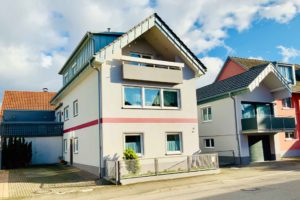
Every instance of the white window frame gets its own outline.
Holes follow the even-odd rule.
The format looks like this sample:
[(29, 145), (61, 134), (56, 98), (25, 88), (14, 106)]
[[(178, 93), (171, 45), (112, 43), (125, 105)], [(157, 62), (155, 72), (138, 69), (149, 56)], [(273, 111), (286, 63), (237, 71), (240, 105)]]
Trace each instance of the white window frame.
[(64, 153), (67, 153), (68, 151), (68, 139), (65, 139), (63, 140), (64, 144), (63, 142)]
[[(212, 106), (207, 106), (199, 108), (201, 109), (201, 118), (202, 122), (211, 122), (213, 118), (212, 114), (213, 116), (212, 110)], [(211, 119), (209, 119), (205, 120), (204, 117), (204, 110), (209, 110), (208, 109), (210, 108), (211, 112)], [(208, 111), (207, 111), (207, 115), (208, 113)]]
[[(78, 116), (79, 112), (79, 110), (78, 99), (77, 99), (73, 101), (73, 115), (74, 117)], [(76, 106), (77, 103), (77, 108)]]
[(73, 153), (77, 154), (79, 151), (79, 141), (78, 137), (76, 137), (72, 140), (74, 141), (73, 144)]
[[(183, 143), (182, 136), (182, 132), (167, 132), (165, 135), (165, 141), (166, 149), (165, 147), (166, 151), (166, 155), (179, 155), (183, 153)], [(180, 147), (180, 151), (168, 151), (168, 141), (167, 136), (170, 135), (179, 135)]]
[[(69, 119), (69, 106), (65, 106), (67, 107), (64, 107), (64, 121), (70, 120)], [(68, 113), (68, 115), (65, 114)], [(66, 111), (67, 111), (67, 112), (66, 113)]]
[[(127, 85), (123, 85), (122, 90), (122, 104), (123, 108), (129, 108), (148, 109), (162, 109), (173, 110), (177, 110), (181, 109), (181, 90), (176, 88), (175, 89), (171, 88), (162, 88), (150, 86), (145, 86)], [(135, 106), (125, 105), (125, 88), (140, 88), (141, 90), (141, 106)], [(160, 90), (160, 106), (146, 106), (145, 103), (145, 89), (155, 89)], [(177, 97), (178, 107), (172, 107), (164, 106), (164, 99), (163, 92), (166, 91), (176, 91), (177, 93)]]
[[(295, 131), (289, 131), (285, 132), (285, 139), (286, 140), (295, 140), (296, 138)], [(294, 136), (295, 137), (291, 137), (292, 133)], [(286, 137), (287, 136), (288, 134), (288, 137)]]
[(124, 133), (123, 136), (123, 149), (125, 152), (126, 148), (126, 136), (140, 136), (141, 149), (141, 153), (135, 153), (140, 157), (142, 157), (144, 154), (144, 139), (143, 135), (145, 134), (142, 133)]
[[(142, 88), (138, 86), (129, 86), (125, 85), (127, 86), (123, 86), (123, 91), (122, 89), (123, 96), (122, 101), (124, 102), (122, 103), (124, 108), (142, 108), (143, 106), (143, 99), (144, 99), (143, 95), (144, 91), (143, 93), (143, 88)], [(132, 105), (125, 105), (125, 88), (137, 88), (141, 89), (141, 104), (140, 106), (136, 105), (130, 106)]]
[[(214, 149), (215, 147), (215, 142), (214, 138), (205, 138), (204, 141), (204, 147), (210, 149)], [(208, 147), (206, 143), (207, 139), (209, 141), (209, 145)], [(213, 144), (212, 146), (212, 142), (213, 140)]]

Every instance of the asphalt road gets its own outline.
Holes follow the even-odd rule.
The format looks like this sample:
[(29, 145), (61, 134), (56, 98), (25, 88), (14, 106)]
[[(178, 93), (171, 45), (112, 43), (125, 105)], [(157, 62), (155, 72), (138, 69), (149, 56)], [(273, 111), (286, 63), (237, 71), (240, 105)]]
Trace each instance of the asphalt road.
[(199, 199), (222, 200), (250, 200), (254, 199), (289, 200), (300, 200), (300, 160), (293, 160), (291, 161), (270, 162), (254, 164), (248, 167), (238, 168), (232, 168), (222, 169), (221, 173), (217, 175), (212, 175), (172, 180), (158, 182), (146, 183), (124, 186), (111, 186), (96, 188), (91, 191), (67, 193), (60, 195), (53, 195), (39, 196), (39, 199), (120, 199), (128, 199), (132, 200), (139, 199), (147, 200), (154, 199)]

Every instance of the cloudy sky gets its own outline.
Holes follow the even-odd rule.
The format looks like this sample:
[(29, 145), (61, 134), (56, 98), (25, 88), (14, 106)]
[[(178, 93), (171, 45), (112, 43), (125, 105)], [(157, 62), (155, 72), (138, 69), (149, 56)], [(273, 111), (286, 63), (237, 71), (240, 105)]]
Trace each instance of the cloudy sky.
[(57, 91), (61, 86), (61, 78), (57, 73), (86, 31), (104, 31), (109, 27), (114, 31), (126, 31), (132, 26), (154, 12), (158, 13), (163, 19), (208, 67), (208, 72), (201, 82), (210, 83), (218, 72), (221, 66), (228, 55), (282, 61), (294, 63), (300, 63), (300, 39), (299, 35), (300, 23), (300, 0), (249, 0), (245, 1), (235, 0), (195, 0), (191, 1), (183, 0), (87, 0), (0, 0), (0, 99), (4, 90), (32, 90), (41, 91), (42, 87), (47, 87), (52, 91)]

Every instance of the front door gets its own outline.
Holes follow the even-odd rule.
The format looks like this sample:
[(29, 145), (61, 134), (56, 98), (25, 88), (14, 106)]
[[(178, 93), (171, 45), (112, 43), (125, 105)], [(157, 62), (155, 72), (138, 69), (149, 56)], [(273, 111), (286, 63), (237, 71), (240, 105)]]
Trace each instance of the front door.
[(70, 139), (70, 149), (69, 147), (70, 151), (70, 165), (73, 165), (73, 139)]

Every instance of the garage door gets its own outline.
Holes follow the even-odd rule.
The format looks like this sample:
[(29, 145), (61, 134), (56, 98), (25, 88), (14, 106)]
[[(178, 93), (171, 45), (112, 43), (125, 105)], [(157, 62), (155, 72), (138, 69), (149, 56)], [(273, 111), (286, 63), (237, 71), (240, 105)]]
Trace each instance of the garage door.
[(270, 136), (266, 135), (260, 135), (258, 136), (249, 136), (248, 139), (249, 144), (250, 160), (252, 162), (256, 162), (268, 160), (271, 160), (271, 155), (270, 140)]

